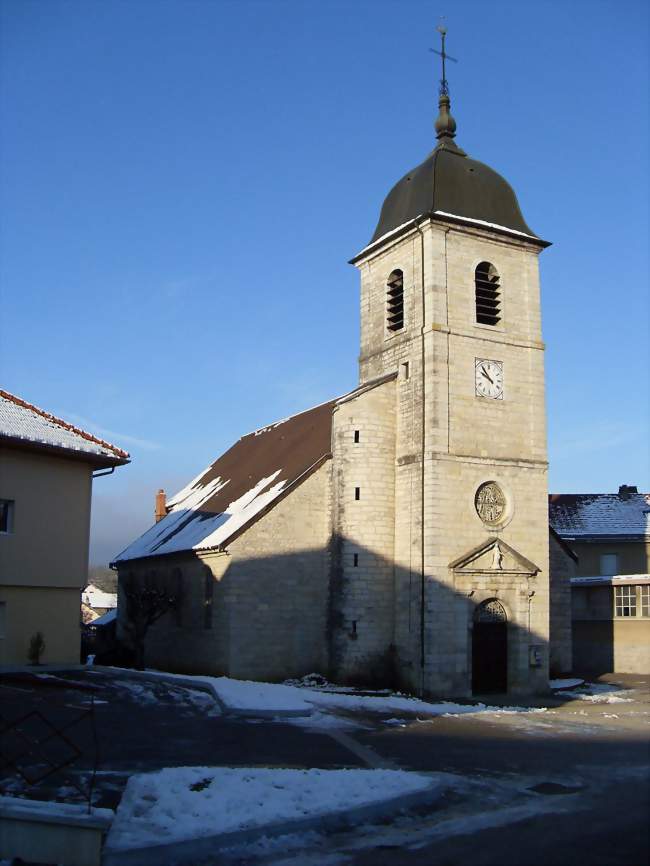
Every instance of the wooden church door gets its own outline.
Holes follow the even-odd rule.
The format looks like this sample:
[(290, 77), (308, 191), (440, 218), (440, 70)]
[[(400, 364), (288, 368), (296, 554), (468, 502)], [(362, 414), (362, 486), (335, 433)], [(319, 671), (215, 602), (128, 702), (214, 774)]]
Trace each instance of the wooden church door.
[(507, 619), (505, 610), (498, 600), (492, 598), (482, 603), (475, 611), (472, 638), (472, 690), (474, 694), (491, 693), (507, 693), (507, 658), (508, 654), (507, 635)]

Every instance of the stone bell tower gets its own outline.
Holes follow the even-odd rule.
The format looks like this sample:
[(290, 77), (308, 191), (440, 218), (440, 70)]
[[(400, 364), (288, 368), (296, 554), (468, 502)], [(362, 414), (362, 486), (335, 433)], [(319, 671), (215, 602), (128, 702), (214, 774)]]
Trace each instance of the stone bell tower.
[(491, 168), (470, 158), (455, 142), (456, 129), (443, 67), (434, 151), (395, 185), (386, 198), (372, 242), (353, 259), (361, 278), (360, 384), (395, 372), (394, 648), (402, 683), (421, 693), (457, 695), (545, 690), (548, 679), (549, 601), (546, 431), (538, 256), (547, 245), (526, 224), (511, 186)]

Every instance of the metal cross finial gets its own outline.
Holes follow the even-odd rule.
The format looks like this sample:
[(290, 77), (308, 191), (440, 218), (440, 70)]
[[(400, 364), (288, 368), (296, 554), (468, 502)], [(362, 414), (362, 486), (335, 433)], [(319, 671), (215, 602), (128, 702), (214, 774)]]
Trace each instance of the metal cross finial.
[(449, 94), (449, 89), (446, 77), (446, 60), (450, 60), (454, 62), (459, 62), (445, 52), (445, 40), (447, 33), (447, 29), (442, 23), (442, 18), (441, 23), (435, 28), (441, 35), (441, 51), (434, 49), (429, 50), (437, 54), (442, 57), (442, 77), (440, 81), (440, 85), (439, 92), (440, 96), (445, 96)]

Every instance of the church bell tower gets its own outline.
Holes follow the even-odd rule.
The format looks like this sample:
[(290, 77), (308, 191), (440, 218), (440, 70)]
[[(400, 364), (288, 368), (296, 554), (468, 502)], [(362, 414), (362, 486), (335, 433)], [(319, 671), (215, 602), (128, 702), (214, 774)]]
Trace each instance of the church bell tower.
[(470, 157), (455, 142), (456, 131), (444, 69), (444, 34), (442, 30), (443, 73), (435, 131), (438, 143), (426, 159), (397, 182), (384, 201), (377, 227), (369, 244), (352, 261), (361, 274), (360, 384), (395, 372), (394, 649), (402, 683), (420, 693), (461, 695), (546, 690), (548, 682), (549, 600), (546, 425), (538, 257), (547, 244), (527, 226), (512, 188), (496, 171)]

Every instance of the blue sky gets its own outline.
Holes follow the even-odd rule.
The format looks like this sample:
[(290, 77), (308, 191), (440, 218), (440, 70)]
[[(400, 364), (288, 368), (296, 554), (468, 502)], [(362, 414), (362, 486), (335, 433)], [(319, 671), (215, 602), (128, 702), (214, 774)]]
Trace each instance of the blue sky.
[(434, 144), (438, 70), (429, 46), (437, 46), (437, 16), (447, 15), (450, 84), (460, 146), (510, 180), (531, 228), (555, 244), (542, 255), (543, 318), (547, 353), (550, 489), (556, 492), (615, 491), (622, 482), (648, 489), (648, 176), (647, 153), (648, 15), (646, 2), (401, 2), (266, 2), (207, 0), (1, 0), (1, 92), (0, 359), (3, 387), (128, 449), (134, 462), (95, 484), (91, 559), (104, 563), (151, 523), (155, 490), (179, 488), (243, 433), (355, 387), (358, 344), (358, 278), (348, 261), (372, 236), (383, 198), (397, 178), (424, 158)]

